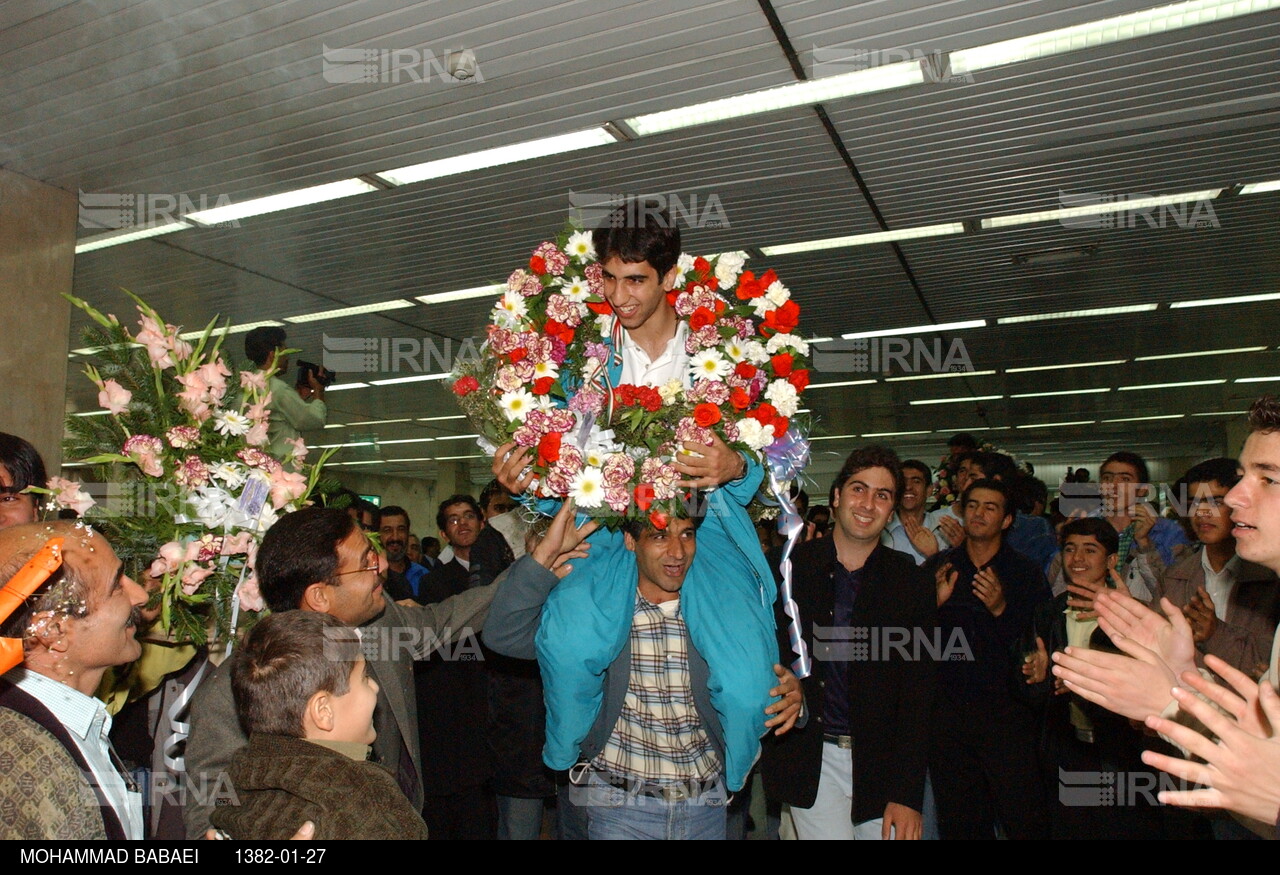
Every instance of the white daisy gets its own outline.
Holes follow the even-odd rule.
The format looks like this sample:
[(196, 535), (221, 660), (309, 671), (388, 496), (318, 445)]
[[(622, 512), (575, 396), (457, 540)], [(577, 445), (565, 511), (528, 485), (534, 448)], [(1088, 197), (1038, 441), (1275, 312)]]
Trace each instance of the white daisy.
[[(539, 396), (535, 396), (535, 409), (545, 412), (552, 412), (559, 409), (554, 400), (550, 395), (543, 395)], [(488, 455), (494, 455), (490, 451)]]
[(574, 477), (570, 489), (570, 496), (578, 507), (589, 508), (595, 508), (600, 507), (604, 499), (604, 489), (603, 472), (599, 467), (587, 466)]
[(243, 485), (246, 479), (247, 467), (234, 462), (224, 461), (209, 469), (212, 477), (224, 483), (228, 489), (236, 489)]
[(701, 351), (690, 359), (689, 369), (694, 378), (722, 380), (732, 371), (730, 362), (716, 349), (712, 348)]
[(685, 275), (693, 267), (695, 260), (693, 256), (686, 253), (681, 253), (677, 262), (677, 275), (675, 284), (677, 288), (684, 285)]
[(529, 412), (536, 407), (536, 400), (530, 392), (523, 390), (504, 393), (499, 400), (499, 404), (508, 421), (524, 421)]
[(584, 303), (591, 293), (589, 283), (583, 278), (566, 278), (559, 279), (560, 287), (560, 294), (567, 299), (576, 303)]
[(746, 347), (743, 341), (736, 336), (730, 338), (724, 343), (723, 348), (724, 353), (732, 362), (737, 363), (743, 361), (746, 356)]
[(572, 233), (563, 251), (580, 262), (594, 259), (596, 255), (591, 233), (584, 231)]
[(226, 410), (218, 414), (214, 419), (216, 432), (224, 435), (241, 436), (247, 433), (252, 425), (251, 421), (244, 415), (236, 411)]
[(546, 377), (556, 378), (558, 375), (558, 365), (552, 360), (540, 361), (534, 364), (534, 380)]
[(527, 314), (527, 308), (524, 297), (517, 292), (507, 291), (499, 300), (494, 309), (493, 316), (494, 321), (503, 327), (510, 328), (519, 327), (520, 322)]

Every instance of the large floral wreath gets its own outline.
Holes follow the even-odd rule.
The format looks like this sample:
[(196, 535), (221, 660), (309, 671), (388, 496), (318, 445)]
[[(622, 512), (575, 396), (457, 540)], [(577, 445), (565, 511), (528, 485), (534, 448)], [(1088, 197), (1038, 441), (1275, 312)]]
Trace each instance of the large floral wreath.
[(801, 309), (771, 269), (759, 276), (744, 270), (745, 254), (729, 253), (709, 257), (679, 256), (675, 288), (666, 296), (679, 317), (687, 321), (688, 377), (659, 386), (609, 385), (608, 364), (619, 350), (619, 326), (603, 293), (603, 279), (590, 234), (570, 226), (554, 241), (538, 245), (527, 266), (510, 274), (507, 292), (496, 302), (480, 357), (460, 365), (452, 387), (487, 452), (508, 441), (535, 450), (533, 496), (572, 499), (611, 528), (644, 516), (660, 526), (667, 517), (685, 515), (673, 456), (685, 441), (710, 445), (713, 431), (731, 447), (763, 461), (773, 474), (751, 510), (755, 518), (771, 515), (776, 492), (788, 489), (806, 442), (796, 420), (801, 394), (809, 383), (808, 343), (796, 334)]

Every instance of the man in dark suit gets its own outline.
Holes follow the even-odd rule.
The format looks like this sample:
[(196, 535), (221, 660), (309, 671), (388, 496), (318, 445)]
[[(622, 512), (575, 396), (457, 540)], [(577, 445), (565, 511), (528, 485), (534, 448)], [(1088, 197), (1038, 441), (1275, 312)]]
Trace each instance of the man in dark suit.
[[(802, 682), (810, 717), (805, 727), (780, 737), (766, 735), (762, 771), (768, 798), (789, 803), (800, 839), (878, 838), (919, 839), (922, 828), (921, 809), (929, 747), (927, 734), (934, 686), (934, 665), (922, 638), (935, 642), (935, 592), (931, 581), (907, 555), (880, 544), (880, 537), (904, 488), (899, 458), (889, 448), (870, 446), (853, 452), (837, 477), (832, 500), (833, 526), (830, 536), (801, 544), (794, 558), (794, 593), (813, 660), (814, 672)], [(779, 613), (778, 624), (784, 638), (788, 619)], [(789, 642), (782, 640), (782, 653), (791, 651)]]

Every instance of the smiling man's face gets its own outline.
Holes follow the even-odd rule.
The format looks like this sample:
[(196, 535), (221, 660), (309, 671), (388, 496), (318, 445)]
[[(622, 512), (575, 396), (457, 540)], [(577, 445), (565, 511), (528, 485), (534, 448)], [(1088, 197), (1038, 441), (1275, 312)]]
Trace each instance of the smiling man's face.
[(637, 539), (628, 532), (624, 537), (626, 548), (635, 552), (639, 575), (639, 591), (642, 596), (655, 605), (677, 598), (696, 552), (696, 526), (692, 520), (685, 518), (672, 518), (665, 529), (645, 528)]

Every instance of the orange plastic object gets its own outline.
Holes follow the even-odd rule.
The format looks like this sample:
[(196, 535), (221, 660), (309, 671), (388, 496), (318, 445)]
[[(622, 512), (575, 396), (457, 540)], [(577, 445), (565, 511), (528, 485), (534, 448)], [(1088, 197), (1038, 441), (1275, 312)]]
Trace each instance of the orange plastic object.
[[(62, 550), (65, 542), (61, 536), (49, 539), (39, 552), (13, 576), (0, 590), (0, 623), (9, 618), (62, 564)], [(0, 673), (6, 672), (20, 664), (24, 658), (23, 641), (17, 638), (0, 638)]]

